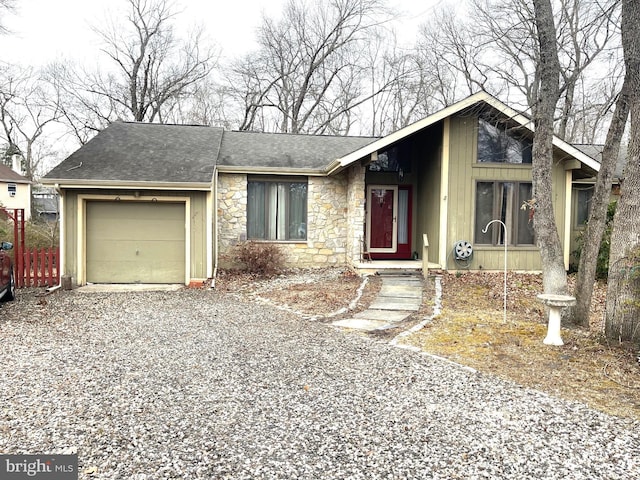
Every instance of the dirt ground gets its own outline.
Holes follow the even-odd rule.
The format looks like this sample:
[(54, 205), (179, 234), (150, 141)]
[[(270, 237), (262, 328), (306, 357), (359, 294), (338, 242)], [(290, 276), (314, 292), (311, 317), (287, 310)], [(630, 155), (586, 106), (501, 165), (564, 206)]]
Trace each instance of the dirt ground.
[[(405, 341), (426, 351), (491, 374), (570, 400), (578, 401), (610, 414), (640, 421), (640, 365), (637, 352), (629, 346), (610, 343), (601, 335), (606, 285), (596, 284), (590, 329), (562, 328), (563, 347), (543, 345), (547, 325), (543, 307), (535, 298), (542, 290), (541, 275), (508, 273), (507, 282), (507, 320), (505, 324), (503, 313), (504, 274), (484, 273), (442, 274), (442, 313), (417, 333), (409, 337)], [(380, 287), (380, 277), (370, 277), (357, 302), (353, 304), (363, 280), (350, 271), (297, 272), (266, 280), (246, 274), (223, 272), (219, 275), (217, 288), (222, 291), (233, 291), (310, 316), (339, 318), (363, 309), (374, 299)], [(413, 317), (415, 324), (430, 315), (434, 301), (434, 284), (432, 280), (425, 280), (424, 308)], [(353, 308), (348, 312), (344, 312), (351, 302)]]

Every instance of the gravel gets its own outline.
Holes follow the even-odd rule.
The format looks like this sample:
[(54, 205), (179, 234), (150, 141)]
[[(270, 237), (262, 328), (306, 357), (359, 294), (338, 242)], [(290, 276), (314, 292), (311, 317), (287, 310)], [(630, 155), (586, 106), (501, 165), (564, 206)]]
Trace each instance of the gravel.
[(23, 293), (16, 302), (0, 306), (0, 454), (78, 453), (80, 478), (129, 479), (193, 478), (220, 479), (301, 478), (371, 479), (394, 478), (472, 479), (519, 478), (560, 479), (627, 479), (640, 477), (640, 425), (486, 375), (470, 371), (432, 357), (401, 349), (365, 335), (344, 331), (229, 294), (187, 289), (172, 293), (154, 292), (106, 294), (60, 292), (45, 298)]

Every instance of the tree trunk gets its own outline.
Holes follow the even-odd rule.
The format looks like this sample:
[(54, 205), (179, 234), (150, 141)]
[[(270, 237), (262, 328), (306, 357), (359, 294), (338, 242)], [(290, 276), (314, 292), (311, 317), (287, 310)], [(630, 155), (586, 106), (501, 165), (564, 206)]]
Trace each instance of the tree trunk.
[(605, 331), (607, 338), (619, 341), (629, 341), (640, 342), (640, 273), (637, 269), (640, 265), (640, 258), (637, 253), (640, 246), (640, 189), (640, 103), (635, 101), (631, 109), (631, 140), (623, 184), (614, 219), (609, 262)]
[(540, 52), (540, 61), (537, 67), (540, 83), (537, 99), (533, 109), (533, 117), (535, 129), (533, 144), (533, 158), (532, 165), (533, 193), (535, 201), (534, 227), (541, 256), (543, 275), (544, 293), (566, 294), (567, 282), (562, 249), (554, 216), (552, 188), (554, 115), (560, 93), (559, 88), (560, 66), (558, 57), (555, 26), (552, 8), (549, 0), (534, 0), (534, 9)]
[(618, 157), (622, 138), (629, 113), (628, 79), (626, 77), (616, 103), (614, 114), (609, 128), (605, 145), (602, 155), (600, 170), (597, 176), (594, 194), (592, 198), (588, 222), (585, 230), (583, 247), (580, 256), (575, 291), (576, 305), (569, 313), (573, 323), (585, 327), (589, 327), (589, 315), (596, 273), (598, 254), (605, 226), (611, 186)]
[(640, 273), (637, 269), (640, 265), (639, 251), (640, 247), (640, 0), (629, 0), (622, 3), (622, 39), (626, 71), (626, 75), (630, 83), (630, 142), (621, 193), (614, 218), (609, 265), (605, 334), (609, 338), (615, 340), (640, 342)]

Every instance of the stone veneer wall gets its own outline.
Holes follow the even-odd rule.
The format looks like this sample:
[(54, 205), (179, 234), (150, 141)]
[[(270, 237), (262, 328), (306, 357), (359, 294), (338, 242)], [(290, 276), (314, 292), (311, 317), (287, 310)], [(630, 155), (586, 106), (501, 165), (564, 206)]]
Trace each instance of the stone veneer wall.
[(247, 176), (243, 174), (218, 174), (217, 197), (217, 217), (218, 223), (217, 242), (219, 250), (218, 255), (219, 267), (226, 268), (239, 267), (233, 259), (232, 248), (237, 243), (246, 239), (246, 218), (247, 196)]
[(365, 186), (365, 179), (366, 167), (356, 163), (347, 170), (348, 179), (347, 204), (348, 211), (347, 214), (348, 219), (347, 246), (347, 263), (352, 265), (360, 261), (360, 256), (363, 244), (365, 231), (365, 201), (366, 197)]
[[(354, 176), (349, 172), (345, 172), (331, 177), (308, 177), (308, 237), (306, 241), (277, 242), (285, 252), (289, 266), (312, 267), (338, 266), (352, 263), (351, 259), (353, 255), (352, 225), (348, 224), (348, 215), (351, 210), (358, 210), (352, 207), (350, 197), (354, 198), (353, 202), (359, 202), (357, 192), (350, 193), (352, 188), (348, 184), (348, 179)], [(218, 177), (218, 227), (219, 267), (224, 268), (238, 267), (233, 258), (233, 246), (246, 239), (247, 176), (243, 174), (228, 174), (220, 173)], [(364, 189), (364, 175), (363, 173), (361, 189)], [(359, 194), (364, 200), (364, 191)], [(355, 255), (359, 255), (359, 246)]]

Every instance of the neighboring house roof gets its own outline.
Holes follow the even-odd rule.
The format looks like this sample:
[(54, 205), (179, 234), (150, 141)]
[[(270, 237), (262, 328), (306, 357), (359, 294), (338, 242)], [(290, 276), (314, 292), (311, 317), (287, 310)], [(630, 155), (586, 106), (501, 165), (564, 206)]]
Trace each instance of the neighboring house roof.
[[(600, 144), (574, 144), (575, 147), (601, 164), (602, 160), (602, 153), (604, 149), (604, 145)], [(624, 168), (626, 164), (627, 152), (625, 146), (621, 146), (620, 149), (619, 154), (614, 171), (614, 175), (615, 179), (620, 179), (623, 174)]]
[(29, 179), (19, 174), (6, 165), (0, 164), (0, 182), (29, 184), (32, 183)]
[(377, 139), (372, 137), (323, 136), (315, 135), (272, 133), (264, 133), (240, 131), (225, 131), (223, 137), (218, 160), (218, 166), (223, 171), (247, 171), (253, 169), (264, 171), (270, 169), (297, 171), (316, 170), (322, 172), (334, 159), (342, 156), (373, 142)]
[(112, 185), (143, 182), (150, 184), (192, 184), (200, 186), (211, 185), (214, 167), (222, 137), (223, 128), (203, 126), (170, 125), (126, 122), (114, 122), (43, 177), (47, 184), (65, 182), (83, 184), (107, 183)]
[[(373, 153), (387, 148), (391, 145), (421, 130), (437, 123), (453, 115), (480, 104), (486, 105), (494, 109), (513, 121), (532, 132), (534, 128), (532, 120), (525, 115), (511, 108), (486, 92), (480, 92), (450, 106), (384, 137), (362, 148), (337, 159), (332, 166), (329, 173), (341, 170), (364, 157), (368, 157)], [(554, 135), (553, 145), (581, 162), (596, 171), (599, 171), (599, 163), (575, 147)]]

